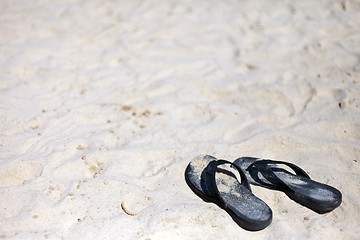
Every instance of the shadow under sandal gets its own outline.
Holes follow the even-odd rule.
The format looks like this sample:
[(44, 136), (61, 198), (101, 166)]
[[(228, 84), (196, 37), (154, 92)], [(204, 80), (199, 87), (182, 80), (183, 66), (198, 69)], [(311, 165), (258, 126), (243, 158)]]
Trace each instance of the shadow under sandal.
[[(190, 188), (199, 196), (206, 201), (210, 201), (215, 203), (228, 212), (235, 222), (244, 229), (252, 231), (262, 230), (270, 224), (272, 220), (272, 212), (266, 203), (252, 194), (249, 184), (243, 171), (232, 163), (224, 160), (216, 160), (216, 158), (207, 155), (207, 156), (195, 158), (192, 162), (190, 162), (185, 172), (185, 177)], [(241, 178), (241, 182), (238, 181), (234, 173), (230, 170), (228, 170), (231, 165), (239, 172)], [(225, 169), (224, 164), (229, 167)]]
[[(233, 163), (245, 171), (250, 183), (256, 185), (275, 190), (282, 191), (293, 200), (319, 213), (325, 213), (331, 211), (341, 205), (342, 195), (340, 191), (335, 188), (325, 184), (317, 182), (311, 179), (307, 173), (299, 167), (293, 164), (287, 162), (281, 161), (265, 160), (257, 158), (247, 157), (243, 157), (235, 160)], [(280, 166), (280, 165), (285, 165), (295, 172), (293, 174)]]

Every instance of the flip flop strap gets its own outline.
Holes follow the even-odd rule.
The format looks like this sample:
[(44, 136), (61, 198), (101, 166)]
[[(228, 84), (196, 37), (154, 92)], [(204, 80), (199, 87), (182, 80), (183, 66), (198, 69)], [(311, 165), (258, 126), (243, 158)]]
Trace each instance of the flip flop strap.
[(289, 191), (293, 191), (286, 183), (279, 178), (278, 178), (269, 165), (270, 164), (281, 164), (285, 165), (289, 167), (295, 172), (297, 176), (300, 176), (305, 178), (310, 179), (310, 176), (302, 169), (294, 164), (282, 161), (266, 160), (258, 160), (249, 165), (246, 170), (249, 171), (254, 166), (256, 166), (261, 174), (270, 182), (276, 186), (278, 188), (280, 188), (285, 189)]
[(224, 160), (217, 160), (209, 163), (205, 169), (205, 171), (207, 175), (206, 182), (208, 186), (208, 189), (214, 197), (218, 197), (219, 193), (216, 183), (215, 175), (217, 168), (219, 165), (228, 164), (235, 168), (239, 173), (241, 177), (241, 181), (240, 184), (244, 186), (246, 188), (251, 192), (251, 190), (250, 185), (246, 176), (242, 169), (236, 165), (231, 162)]

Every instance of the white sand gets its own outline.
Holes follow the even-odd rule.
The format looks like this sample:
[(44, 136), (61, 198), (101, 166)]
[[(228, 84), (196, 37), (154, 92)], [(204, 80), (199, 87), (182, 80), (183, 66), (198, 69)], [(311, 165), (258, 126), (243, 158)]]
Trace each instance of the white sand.
[[(360, 232), (360, 1), (315, 0), (293, 1), (260, 0), (190, 1), (134, 1), (130, 0), (116, 1), (53, 1), (39, 0), (19, 1), (1, 0), (0, 8), (0, 238), (9, 239), (359, 239)], [(252, 190), (271, 207), (274, 213), (272, 225), (260, 232), (249, 232), (239, 228), (227, 213), (213, 204), (204, 202), (191, 191), (184, 181), (184, 169), (192, 158), (202, 153), (230, 160), (243, 156), (252, 156), (290, 161), (304, 168), (313, 179), (332, 185), (343, 193), (343, 204), (331, 213), (320, 215), (290, 200), (285, 194), (256, 187)]]

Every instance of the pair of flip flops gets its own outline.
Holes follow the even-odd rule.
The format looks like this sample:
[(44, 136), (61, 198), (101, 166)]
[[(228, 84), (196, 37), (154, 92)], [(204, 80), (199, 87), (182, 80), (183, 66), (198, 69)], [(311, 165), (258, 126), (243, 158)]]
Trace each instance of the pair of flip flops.
[[(328, 185), (312, 180), (305, 171), (293, 164), (282, 161), (277, 161), (248, 157), (237, 158), (233, 163), (225, 160), (219, 160), (212, 156), (208, 155), (201, 155), (193, 159), (188, 165), (185, 171), (185, 179), (190, 188), (200, 197), (205, 201), (209, 202), (213, 202), (228, 212), (237, 224), (246, 230), (255, 231), (266, 228), (272, 222), (272, 211), (266, 203), (254, 195), (251, 191), (250, 184), (261, 186), (269, 189), (282, 191), (293, 200), (319, 213), (325, 213), (333, 210), (341, 204), (342, 196), (340, 191)], [(293, 170), (294, 174), (287, 170), (287, 168)]]

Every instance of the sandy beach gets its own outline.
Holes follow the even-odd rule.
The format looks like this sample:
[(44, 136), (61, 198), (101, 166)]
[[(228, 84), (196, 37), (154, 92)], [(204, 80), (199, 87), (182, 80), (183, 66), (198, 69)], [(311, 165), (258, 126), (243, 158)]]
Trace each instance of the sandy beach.
[[(17, 1), (1, 0), (0, 8), (0, 239), (129, 239), (133, 240), (180, 239), (302, 239), (359, 239), (360, 207), (360, 0), (297, 1), (255, 0), (196, 1), (154, 0), (92, 1), (76, 0), (53, 1), (41, 0)], [(241, 156), (249, 156), (288, 161), (300, 166), (315, 180), (333, 186), (341, 191), (343, 199), (341, 206), (326, 214), (319, 214), (289, 199), (283, 192), (252, 186), (253, 193), (269, 205), (273, 213), (272, 223), (264, 230), (252, 232), (240, 228), (225, 211), (214, 204), (205, 202), (195, 195), (185, 182), (184, 171), (189, 162), (201, 153), (232, 161)]]

